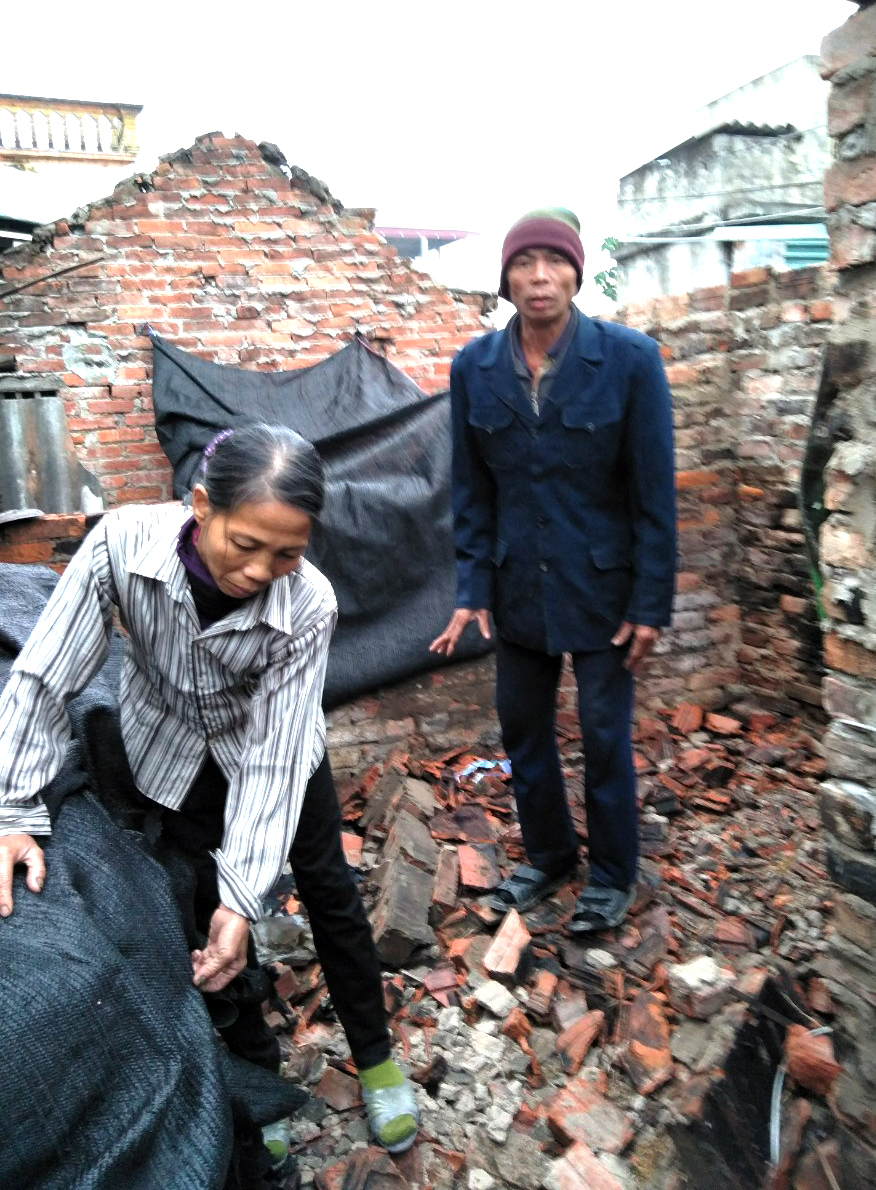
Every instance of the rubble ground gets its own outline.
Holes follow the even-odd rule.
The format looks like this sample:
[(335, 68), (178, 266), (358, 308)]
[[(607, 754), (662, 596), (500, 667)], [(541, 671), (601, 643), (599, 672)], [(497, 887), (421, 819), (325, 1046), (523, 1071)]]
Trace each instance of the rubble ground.
[[(276, 997), (267, 1010), (287, 1057), (286, 1075), (303, 1083), (315, 1097), (292, 1126), (302, 1185), (324, 1190), (500, 1190), (715, 1190), (719, 1187), (828, 1190), (834, 1152), (824, 1097), (838, 1071), (828, 1031), (834, 1007), (819, 968), (833, 904), (819, 835), (818, 780), (825, 766), (805, 725), (741, 703), (718, 715), (686, 704), (638, 722), (635, 745), (641, 807), (641, 863), (637, 900), (622, 927), (573, 941), (563, 930), (586, 872), (524, 916), (490, 910), (487, 895), (523, 856), (504, 757), (454, 752), (433, 760), (397, 754), (339, 787), (348, 860), (359, 872), (386, 975), (385, 994), (397, 1051), (416, 1084), (422, 1120), (418, 1144), (395, 1159), (370, 1145), (357, 1082), (343, 1032), (335, 1021), (294, 890), (279, 893), (275, 914), (260, 924), (261, 953), (274, 961)], [(587, 856), (578, 731), (561, 712), (558, 726), (573, 816)], [(776, 1096), (774, 1073), (781, 1063), (783, 1080)]]

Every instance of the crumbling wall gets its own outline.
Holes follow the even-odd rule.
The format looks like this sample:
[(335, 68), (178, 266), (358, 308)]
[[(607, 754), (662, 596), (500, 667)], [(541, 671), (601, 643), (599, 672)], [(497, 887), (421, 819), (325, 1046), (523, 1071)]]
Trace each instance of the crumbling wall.
[(757, 268), (732, 275), (730, 286), (711, 287), (625, 309), (621, 319), (660, 340), (674, 399), (678, 478), (680, 571), (673, 623), (645, 685), (649, 702), (668, 704), (686, 698), (714, 707), (740, 696), (808, 717), (820, 713), (820, 634), (797, 496), (805, 446), (831, 317), (833, 277), (827, 268), (783, 272)]
[[(812, 714), (820, 708), (820, 642), (796, 499), (800, 465), (831, 309), (831, 273), (820, 268), (784, 274), (755, 270), (735, 275), (731, 287), (715, 287), (625, 310), (624, 319), (660, 339), (674, 396), (678, 474), (680, 570), (673, 622), (639, 688), (639, 707), (651, 710), (693, 700), (712, 709), (747, 696), (781, 709)], [(0, 560), (65, 563), (83, 520), (59, 517), (0, 526)], [(368, 704), (337, 732), (346, 763), (403, 744), (404, 731), (386, 731), (379, 724), (400, 724), (408, 717)], [(139, 466), (140, 451), (153, 445), (151, 425), (140, 424), (140, 406), (119, 399), (118, 412), (98, 415), (122, 424), (94, 434), (139, 433), (141, 439), (102, 442), (113, 452), (104, 462), (111, 467)], [(445, 692), (434, 690), (435, 706), (416, 721), (415, 734), (438, 751), (447, 745), (441, 715), (458, 727), (454, 704), (441, 704)], [(251, 362), (273, 367), (298, 362), (275, 343), (239, 349), (268, 354)], [(467, 337), (454, 325), (445, 356), (424, 356), (436, 383), (458, 343)], [(125, 485), (116, 491), (118, 501), (159, 497)], [(273, 286), (275, 275), (236, 274), (243, 284)], [(230, 340), (210, 346), (211, 358), (233, 360)], [(491, 710), (475, 723), (484, 736), (495, 732)], [(335, 347), (334, 327), (318, 333), (325, 352)], [(487, 660), (472, 670), (475, 687), (482, 688)], [(149, 402), (148, 382), (135, 386), (138, 402)], [(217, 332), (201, 331), (203, 353)], [(563, 712), (572, 711), (573, 691), (567, 687)], [(309, 339), (305, 360), (320, 358)], [(156, 458), (156, 474), (166, 475), (163, 456)], [(69, 401), (92, 400), (71, 389)], [(250, 334), (236, 329), (238, 342)], [(131, 326), (131, 344), (140, 344)]]
[(275, 147), (211, 133), (163, 161), (151, 175), (126, 179), (109, 197), (37, 231), (34, 243), (0, 256), (0, 355), (5, 370), (57, 389), (64, 398), (71, 433), (83, 464), (99, 478), (109, 504), (167, 499), (170, 495), (170, 470), (155, 436), (150, 387), (151, 345), (140, 329), (147, 323), (174, 344), (219, 363), (273, 370), (305, 367), (327, 357), (358, 331), (429, 393), (445, 389), (454, 352), (485, 326), (483, 315), (492, 298), (451, 292), (415, 270), (374, 234), (372, 210), (345, 210), (321, 183), (286, 162)]
[[(139, 330), (146, 321), (173, 343), (218, 362), (263, 369), (295, 368), (318, 362), (359, 331), (429, 392), (445, 388), (451, 360), (458, 348), (483, 329), (487, 297), (449, 292), (399, 259), (372, 231), (373, 211), (346, 211), (321, 183), (287, 164), (274, 148), (212, 134), (162, 162), (154, 174), (121, 183), (110, 198), (40, 231), (35, 244), (1, 257), (0, 360), (62, 393), (80, 460), (98, 476), (111, 504), (170, 497), (170, 472), (154, 434), (150, 386), (151, 346)], [(784, 273), (755, 270), (733, 276), (732, 284), (627, 309), (623, 320), (656, 336), (662, 345), (675, 400), (681, 560), (674, 620), (640, 686), (639, 706), (650, 710), (692, 700), (712, 709), (748, 695), (783, 709), (813, 711), (819, 702), (820, 654), (795, 497), (801, 453), (829, 318), (831, 277), (824, 269)], [(349, 767), (402, 744), (411, 724), (389, 692), (333, 717), (337, 745)], [(74, 516), (0, 525), (0, 560), (64, 564), (85, 524)], [(425, 708), (414, 717), (414, 735), (436, 751), (462, 726), (457, 692), (430, 686)], [(490, 700), (461, 736), (496, 734)], [(489, 658), (470, 669), (475, 690), (489, 689)]]
[(825, 705), (831, 719), (823, 740), (829, 775), (822, 788), (822, 815), (826, 833), (828, 868), (838, 887), (833, 932), (823, 966), (831, 992), (841, 1009), (838, 1057), (844, 1066), (834, 1088), (833, 1106), (840, 1125), (840, 1182), (843, 1187), (876, 1186), (876, 978), (873, 961), (876, 940), (876, 612), (873, 593), (876, 580), (876, 420), (873, 413), (876, 394), (876, 222), (876, 7), (867, 5), (823, 40), (821, 73), (832, 82), (828, 113), (829, 132), (835, 139), (835, 162), (826, 176), (825, 192), (833, 262), (838, 270), (837, 315), (831, 336), (829, 381), (835, 396), (824, 424), (834, 444), (825, 475), (825, 504), (828, 514), (819, 537), (826, 609), (830, 618), (825, 631)]

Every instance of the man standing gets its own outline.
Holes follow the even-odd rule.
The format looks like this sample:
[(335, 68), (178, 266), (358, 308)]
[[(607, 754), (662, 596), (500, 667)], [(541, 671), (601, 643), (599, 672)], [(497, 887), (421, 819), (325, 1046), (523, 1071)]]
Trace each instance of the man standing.
[(492, 897), (495, 908), (526, 910), (574, 875), (577, 839), (565, 794), (555, 732), (556, 695), (564, 652), (570, 654), (577, 685), (582, 738), (590, 878), (578, 898), (569, 929), (576, 934), (618, 925), (634, 900), (638, 855), (638, 822), (631, 740), (633, 679), (670, 617), (675, 571), (675, 505), (670, 395), (656, 342), (636, 331), (583, 316), (571, 302), (581, 285), (584, 256), (577, 217), (561, 207), (530, 212), (512, 226), (504, 241), (499, 293), (517, 308), (506, 329), (480, 337), (461, 350), (452, 367), (453, 487), (459, 606), (430, 649), (449, 656), (470, 620), (488, 637), (490, 611), (496, 626), (497, 711), (509, 760), (523, 841), (529, 862), (516, 867)]

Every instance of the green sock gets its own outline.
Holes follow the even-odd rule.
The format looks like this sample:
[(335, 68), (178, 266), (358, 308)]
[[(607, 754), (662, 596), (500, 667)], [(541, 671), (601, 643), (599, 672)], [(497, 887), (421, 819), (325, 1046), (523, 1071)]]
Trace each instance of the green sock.
[(405, 1082), (405, 1076), (395, 1061), (390, 1057), (381, 1063), (364, 1070), (358, 1070), (358, 1077), (363, 1087), (370, 1091), (380, 1090), (401, 1085)]
[[(372, 1116), (370, 1108), (369, 1115), (371, 1126), (380, 1142), (387, 1146), (400, 1145), (412, 1139), (417, 1129), (416, 1115), (406, 1110), (395, 1116), (391, 1115), (392, 1107), (387, 1103)], [(381, 1092), (394, 1090), (405, 1085), (407, 1081), (402, 1071), (391, 1057), (380, 1064), (358, 1072), (360, 1082), (365, 1093), (377, 1097)], [(372, 1102), (372, 1108), (378, 1104), (376, 1097)]]

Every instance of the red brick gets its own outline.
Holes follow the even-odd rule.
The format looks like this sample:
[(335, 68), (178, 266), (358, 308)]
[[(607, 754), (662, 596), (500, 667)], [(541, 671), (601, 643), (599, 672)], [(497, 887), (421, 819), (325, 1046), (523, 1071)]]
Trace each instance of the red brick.
[(500, 982), (512, 985), (518, 982), (528, 956), (531, 937), (522, 919), (515, 909), (510, 909), (484, 957), (484, 966), (489, 975)]
[(457, 894), (459, 879), (459, 864), (455, 848), (444, 846), (439, 852), (432, 894), (432, 905), (437, 912), (438, 919), (455, 908), (457, 901)]
[(678, 707), (674, 713), (671, 722), (674, 727), (685, 735), (698, 730), (701, 726), (703, 719), (703, 708), (693, 703), (685, 703)]
[(409, 1184), (390, 1156), (383, 1150), (372, 1146), (354, 1152), (331, 1165), (325, 1166), (316, 1174), (315, 1181), (316, 1190), (350, 1190), (355, 1187), (359, 1188), (372, 1187), (376, 1190), (407, 1190)]
[(840, 70), (855, 62), (876, 54), (876, 11), (869, 7), (850, 16), (846, 22), (826, 35), (822, 41), (821, 48), (820, 73), (823, 78), (829, 79)]
[(770, 273), (766, 268), (758, 267), (744, 270), (731, 274), (730, 283), (733, 288), (742, 288), (759, 285), (769, 280)]
[(547, 1021), (550, 1013), (552, 1000), (558, 984), (558, 976), (549, 970), (542, 969), (537, 972), (534, 983), (529, 992), (526, 1008), (528, 1013), (538, 1022), (543, 1023)]
[(547, 1104), (547, 1120), (552, 1132), (564, 1146), (582, 1141), (595, 1151), (620, 1152), (632, 1141), (633, 1131), (627, 1115), (608, 1100), (585, 1078), (575, 1078), (559, 1091)]
[(876, 161), (871, 156), (851, 160), (835, 162), (826, 172), (824, 192), (826, 208), (831, 211), (844, 204), (859, 206), (876, 199)]
[(841, 85), (835, 83), (830, 89), (828, 100), (828, 132), (831, 137), (841, 136), (855, 127), (866, 122), (871, 110), (872, 78), (869, 74), (862, 78), (852, 80)]
[(637, 994), (632, 1001), (621, 1005), (616, 1028), (619, 1040), (627, 1045), (621, 1055), (621, 1062), (639, 1094), (650, 1094), (670, 1079), (673, 1072), (673, 1061), (669, 1046), (669, 1029), (660, 1000), (650, 992), (642, 991)]
[(679, 490), (702, 489), (718, 483), (720, 478), (715, 471), (702, 471), (688, 470), (676, 472), (676, 485)]
[(341, 832), (341, 841), (345, 857), (347, 864), (354, 868), (358, 867), (361, 861), (363, 841), (360, 836), (348, 831)]
[(785, 1058), (788, 1075), (801, 1085), (821, 1095), (827, 1095), (842, 1068), (834, 1059), (833, 1044), (828, 1034), (815, 1035), (803, 1025), (788, 1025), (785, 1041)]
[(186, 230), (186, 224), (181, 220), (157, 219), (139, 219), (133, 224), (127, 224), (121, 221), (118, 226), (124, 231), (133, 229), (150, 236), (155, 234), (166, 235), (183, 234)]
[(551, 1166), (544, 1184), (546, 1190), (625, 1190), (618, 1180), (599, 1160), (587, 1144), (579, 1141), (570, 1146), (562, 1157)]
[(814, 322), (829, 321), (832, 319), (833, 311), (833, 303), (831, 299), (819, 299), (812, 302), (809, 309), (810, 316), (810, 320)]
[(722, 735), (737, 735), (741, 734), (742, 728), (742, 723), (737, 719), (712, 713), (708, 713), (705, 718), (705, 724), (706, 729), (714, 733)]
[(328, 1104), (334, 1111), (344, 1111), (362, 1102), (359, 1080), (330, 1066), (329, 1065), (313, 1092)]
[(26, 542), (68, 540), (83, 537), (85, 530), (85, 519), (83, 514), (47, 514), (37, 518), (11, 522), (0, 527), (0, 538), (12, 544), (22, 544)]
[(830, 668), (876, 681), (876, 653), (855, 641), (843, 638), (834, 633), (830, 632), (824, 635), (823, 646), (825, 664)]
[(604, 1026), (605, 1016), (601, 1010), (591, 1010), (581, 1017), (557, 1036), (555, 1044), (567, 1073), (576, 1074), (580, 1069), (584, 1059)]
[(461, 844), (458, 849), (459, 881), (462, 886), (483, 892), (496, 888), (502, 878), (495, 860), (489, 852), (480, 850), (471, 844)]
[(51, 559), (53, 551), (51, 541), (34, 541), (18, 545), (6, 545), (0, 541), (0, 561), (17, 564), (32, 563), (46, 563)]
[(831, 262), (838, 270), (871, 262), (876, 256), (876, 234), (868, 228), (855, 224), (836, 227), (831, 232)]

